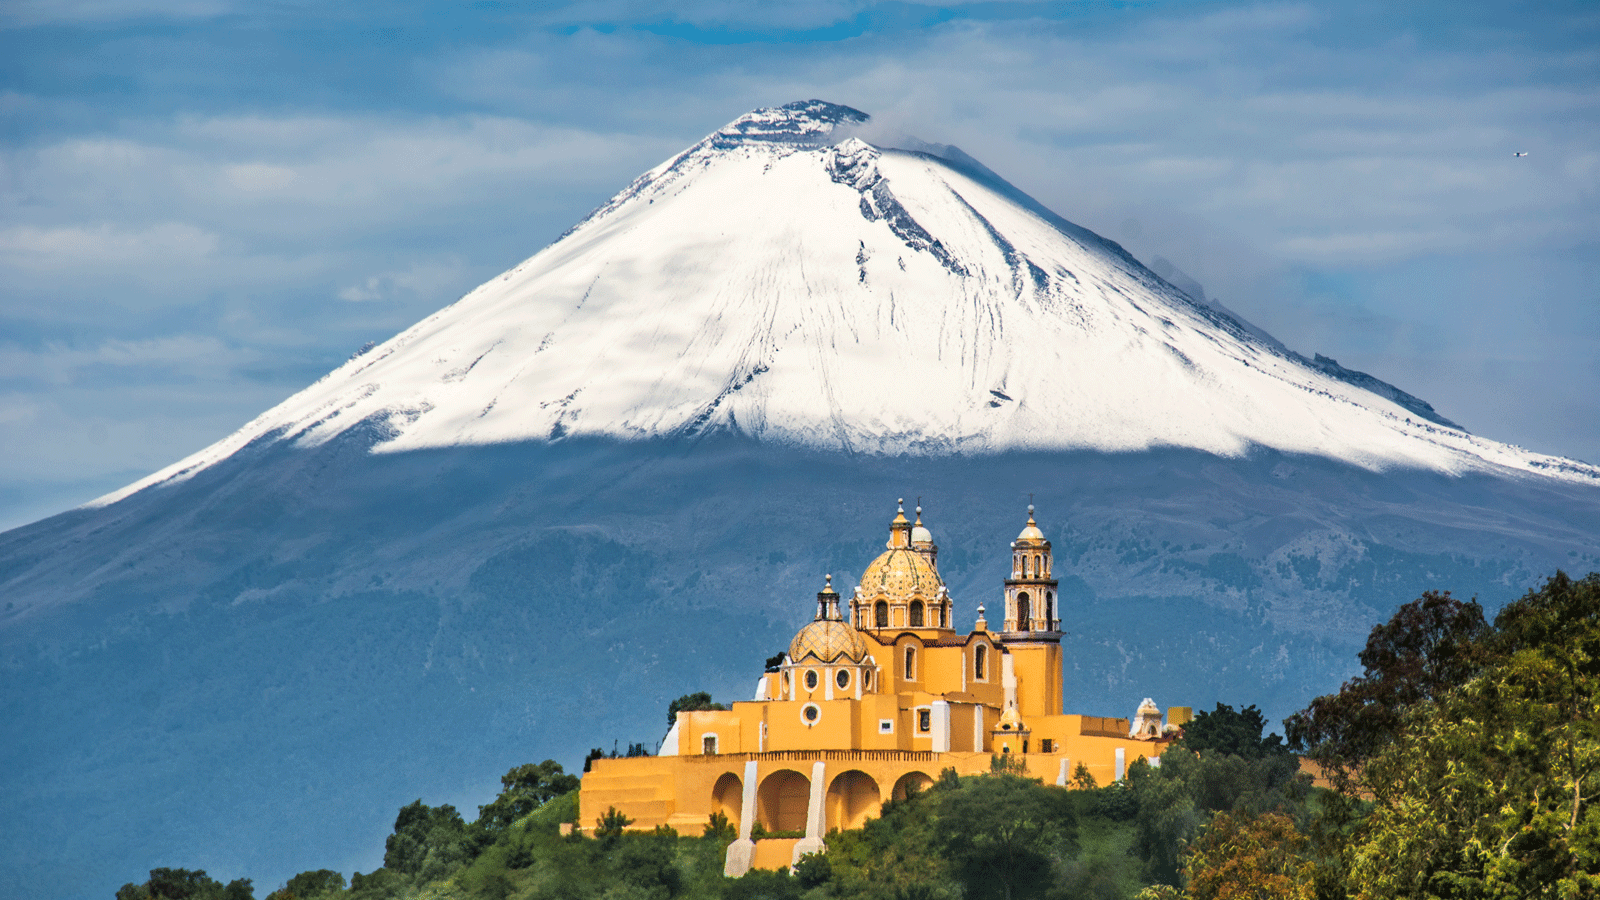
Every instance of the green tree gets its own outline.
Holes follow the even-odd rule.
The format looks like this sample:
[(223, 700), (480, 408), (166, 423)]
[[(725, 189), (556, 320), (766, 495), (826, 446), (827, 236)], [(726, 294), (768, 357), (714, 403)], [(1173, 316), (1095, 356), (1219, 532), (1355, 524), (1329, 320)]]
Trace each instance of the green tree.
[(408, 876), (420, 884), (445, 877), (475, 856), (477, 845), (468, 832), (466, 824), (453, 806), (428, 807), (419, 800), (399, 810), (392, 835), (385, 841), (384, 868)]
[(503, 789), (492, 803), (478, 807), (480, 814), (476, 824), (492, 833), (499, 832), (552, 799), (578, 789), (580, 783), (578, 778), (564, 773), (562, 766), (552, 759), (538, 764), (525, 764), (510, 770), (501, 778)]
[(1403, 708), (1392, 744), (1369, 755), (1361, 781), (1373, 794), (1374, 810), (1354, 835), (1350, 865), (1351, 881), (1361, 896), (1375, 898), (1420, 896), (1577, 898), (1600, 895), (1600, 815), (1593, 800), (1600, 789), (1600, 574), (1575, 582), (1559, 571), (1543, 588), (1507, 605), (1496, 618), (1493, 631), (1478, 642), (1477, 673), (1462, 685), (1421, 698)]
[(1007, 773), (960, 779), (958, 788), (934, 793), (933, 846), (950, 864), (967, 897), (1012, 899), (1041, 896), (1051, 883), (1053, 860), (1076, 848), (1076, 821), (1065, 793), (1045, 788), (1036, 782)]
[(326, 869), (321, 869), (300, 873), (290, 878), (282, 888), (268, 895), (264, 900), (317, 900), (344, 890), (346, 882), (341, 873)]
[(1213, 712), (1200, 711), (1191, 722), (1183, 726), (1182, 736), (1177, 744), (1195, 752), (1210, 750), (1225, 755), (1233, 755), (1248, 759), (1259, 759), (1271, 756), (1287, 756), (1290, 752), (1278, 734), (1265, 735), (1267, 721), (1264, 716), (1253, 704), (1238, 710), (1219, 702)]
[(679, 712), (709, 710), (727, 710), (726, 706), (722, 704), (713, 702), (711, 695), (707, 692), (702, 691), (681, 696), (669, 703), (667, 714), (668, 723), (669, 727), (675, 723)]
[(149, 879), (143, 884), (126, 883), (116, 893), (117, 900), (253, 900), (252, 882), (248, 879), (237, 879), (225, 885), (208, 876), (204, 870), (190, 870), (179, 868), (157, 868), (149, 871)]
[(1477, 601), (1456, 601), (1448, 592), (1429, 592), (1399, 608), (1388, 622), (1374, 627), (1359, 658), (1365, 672), (1345, 684), (1337, 694), (1322, 696), (1285, 721), (1289, 747), (1296, 752), (1303, 752), (1320, 765), (1336, 787), (1346, 794), (1357, 793), (1363, 763), (1391, 744), (1402, 729), (1409, 708), (1437, 698), (1476, 675), (1482, 664), (1483, 642), (1489, 630)]

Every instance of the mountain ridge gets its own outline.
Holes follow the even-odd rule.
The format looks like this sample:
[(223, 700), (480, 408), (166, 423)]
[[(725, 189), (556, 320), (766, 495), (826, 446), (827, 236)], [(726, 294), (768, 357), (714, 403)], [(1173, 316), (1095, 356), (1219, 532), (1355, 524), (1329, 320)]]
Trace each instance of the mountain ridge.
[(747, 113), (641, 176), (537, 254), (327, 376), (212, 447), (95, 502), (101, 506), (166, 478), (179, 477), (272, 430), (311, 445), (371, 417), (393, 435), (376, 450), (605, 434), (631, 439), (729, 427), (772, 442), (892, 455), (1038, 448), (1124, 450), (1174, 444), (1235, 456), (1255, 445), (1330, 455), (1368, 467), (1413, 466), (1456, 472), (1485, 465), (1600, 484), (1600, 468), (1473, 437), (1409, 393), (1318, 357), (1308, 360), (1225, 310), (1171, 286), (1117, 245), (1063, 219), (957, 148), (904, 139), (911, 149), (870, 144), (856, 134), (871, 118), (851, 108), (812, 99)]

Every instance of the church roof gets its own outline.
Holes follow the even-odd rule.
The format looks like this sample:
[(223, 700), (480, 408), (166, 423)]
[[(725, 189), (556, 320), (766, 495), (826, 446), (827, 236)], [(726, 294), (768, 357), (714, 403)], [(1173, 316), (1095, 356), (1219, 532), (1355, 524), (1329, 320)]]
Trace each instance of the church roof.
[(915, 595), (927, 600), (935, 599), (943, 583), (934, 566), (921, 554), (910, 548), (894, 548), (885, 551), (866, 568), (860, 583), (860, 592), (863, 599), (874, 598), (881, 594), (892, 600), (910, 601)]
[(839, 594), (832, 589), (830, 574), (824, 589), (818, 595), (818, 610), (815, 620), (803, 627), (791, 642), (788, 653), (789, 661), (797, 664), (810, 657), (821, 663), (833, 663), (842, 659), (857, 664), (867, 655), (868, 647), (865, 638), (855, 627), (842, 619), (839, 609)]

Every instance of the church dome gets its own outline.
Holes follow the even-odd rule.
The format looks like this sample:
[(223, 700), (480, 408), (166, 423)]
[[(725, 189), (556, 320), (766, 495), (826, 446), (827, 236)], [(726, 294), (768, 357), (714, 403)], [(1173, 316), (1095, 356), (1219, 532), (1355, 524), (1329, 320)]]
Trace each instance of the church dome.
[(857, 664), (867, 655), (868, 649), (865, 638), (855, 627), (841, 619), (838, 606), (839, 595), (831, 588), (831, 574), (827, 579), (827, 586), (818, 595), (818, 611), (816, 619), (802, 628), (791, 642), (788, 653), (791, 664), (798, 664), (810, 657), (817, 662), (826, 664), (843, 660)]
[(860, 592), (863, 599), (884, 595), (889, 599), (907, 601), (918, 595), (927, 600), (935, 599), (943, 583), (933, 565), (922, 555), (908, 548), (894, 548), (884, 552), (867, 567), (860, 582)]
[(800, 664), (809, 656), (824, 664), (845, 660), (851, 663), (858, 663), (867, 655), (868, 649), (865, 639), (857, 629), (847, 622), (840, 620), (825, 619), (814, 621), (803, 627), (791, 642), (788, 653), (790, 661), (795, 664)]

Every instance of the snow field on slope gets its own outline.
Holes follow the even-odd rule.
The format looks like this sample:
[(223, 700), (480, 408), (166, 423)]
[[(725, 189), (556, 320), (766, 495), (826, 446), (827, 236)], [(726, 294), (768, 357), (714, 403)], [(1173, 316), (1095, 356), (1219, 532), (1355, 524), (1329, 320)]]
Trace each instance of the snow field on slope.
[[(822, 148), (752, 144), (713, 150), (708, 140), (653, 170), (552, 246), (264, 414), (229, 439), (99, 502), (226, 457), (251, 439), (275, 432), (314, 446), (374, 417), (388, 426), (380, 451), (593, 435), (639, 440), (728, 425), (764, 441), (873, 453), (991, 452), (1009, 449), (1138, 450), (1167, 444), (1236, 457), (1253, 445), (1333, 457), (1366, 467), (1413, 466), (1451, 473), (1492, 465), (1530, 471), (1538, 455), (1417, 421), (1391, 402), (1298, 364), (1242, 330), (1226, 328), (1134, 262), (1072, 239), (1031, 211), (929, 155), (877, 149), (853, 140)], [(913, 224), (942, 245), (945, 257), (912, 245), (883, 216), (868, 218), (858, 183), (880, 182)], [(857, 185), (829, 177), (847, 163)]]

